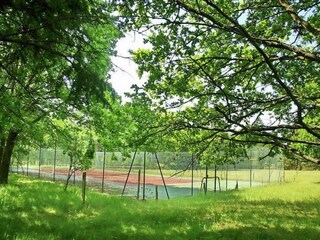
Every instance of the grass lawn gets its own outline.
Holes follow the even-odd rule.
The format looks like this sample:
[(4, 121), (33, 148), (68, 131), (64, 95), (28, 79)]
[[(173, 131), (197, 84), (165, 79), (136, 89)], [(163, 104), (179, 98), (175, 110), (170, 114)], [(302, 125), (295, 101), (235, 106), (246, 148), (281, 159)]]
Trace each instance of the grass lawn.
[(266, 186), (194, 197), (180, 198), (169, 200), (160, 200), (138, 201), (133, 199), (104, 195), (94, 192), (88, 192), (86, 208), (82, 208), (81, 199), (81, 193), (78, 188), (70, 187), (67, 192), (63, 191), (63, 186), (59, 184), (14, 174), (10, 174), (10, 184), (6, 186), (0, 186), (0, 239), (142, 239), (291, 239), (320, 239), (320, 172), (286, 172), (286, 184)]

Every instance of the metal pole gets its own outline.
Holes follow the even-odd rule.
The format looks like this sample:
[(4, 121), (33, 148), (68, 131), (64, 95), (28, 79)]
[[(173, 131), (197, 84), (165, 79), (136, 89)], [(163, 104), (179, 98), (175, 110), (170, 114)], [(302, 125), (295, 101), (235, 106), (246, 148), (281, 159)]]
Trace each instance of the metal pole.
[(252, 187), (252, 161), (250, 160), (249, 159), (250, 163), (250, 187)]
[(140, 188), (141, 174), (141, 169), (139, 169), (138, 172), (138, 184), (137, 191), (137, 195), (136, 199), (139, 200), (140, 194)]
[(204, 191), (205, 189), (205, 194), (207, 194), (208, 186), (208, 167), (206, 164), (206, 177), (205, 186)]
[(16, 171), (18, 174), (19, 170), (18, 171), (19, 168), (19, 159), (20, 155), (19, 157), (20, 153), (18, 150), (18, 154), (16, 160)]
[(102, 179), (102, 190), (101, 190), (103, 194), (104, 190), (104, 186), (105, 172), (106, 157), (105, 147), (104, 149), (103, 160), (103, 164)]
[(195, 195), (194, 194), (194, 155), (192, 152), (192, 161), (191, 168), (192, 172), (191, 179), (191, 196)]
[[(76, 180), (76, 168), (75, 168), (75, 163), (77, 161), (73, 162), (73, 185), (75, 185), (76, 181), (75, 181)], [(76, 158), (76, 157), (75, 157)], [(76, 160), (77, 160), (77, 159)]]
[(131, 172), (134, 161), (136, 156), (137, 150), (135, 152), (132, 160), (131, 163), (127, 176), (124, 186), (123, 190), (122, 191), (121, 196), (123, 196), (125, 191), (126, 186)]
[(228, 164), (227, 162), (226, 169), (226, 192), (228, 189)]
[(82, 201), (84, 207), (86, 203), (86, 171), (83, 171), (82, 174)]
[(74, 169), (73, 174), (73, 185), (75, 185), (76, 181), (76, 169)]
[(143, 165), (144, 163), (143, 168), (143, 200), (145, 200), (145, 195), (146, 179), (146, 152), (144, 152), (144, 158)]
[(155, 188), (155, 197), (157, 201), (159, 197), (158, 190), (158, 185), (156, 185)]
[(39, 163), (38, 174), (38, 178), (40, 178), (41, 172), (41, 158), (42, 152), (41, 147), (40, 145), (39, 152)]
[(155, 152), (155, 155), (158, 166), (162, 179), (166, 193), (168, 199), (170, 199), (166, 184), (164, 178), (161, 167), (159, 161), (157, 154)]
[(285, 172), (284, 159), (281, 158), (282, 162), (282, 164), (283, 168), (282, 166), (283, 172), (283, 183), (285, 183)]
[(216, 192), (216, 186), (217, 172), (217, 166), (215, 163), (214, 169), (214, 173), (215, 171), (214, 176), (214, 192)]
[(26, 173), (28, 177), (29, 166), (30, 152), (30, 147), (29, 149), (27, 159), (27, 171), (26, 169), (27, 173)]
[(54, 157), (54, 161), (53, 170), (53, 181), (55, 181), (56, 164), (57, 154), (57, 142), (55, 139)]
[(271, 183), (271, 163), (270, 156), (268, 160), (269, 160), (269, 186)]

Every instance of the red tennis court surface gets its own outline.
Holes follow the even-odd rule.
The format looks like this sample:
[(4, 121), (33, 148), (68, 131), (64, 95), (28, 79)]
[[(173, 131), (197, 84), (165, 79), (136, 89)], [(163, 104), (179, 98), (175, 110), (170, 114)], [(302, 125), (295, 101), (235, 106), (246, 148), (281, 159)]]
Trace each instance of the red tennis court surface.
[[(104, 176), (104, 180), (107, 184), (108, 181), (112, 182), (125, 183), (128, 173), (116, 171), (105, 171)], [(191, 178), (189, 179), (183, 178), (183, 179), (176, 177), (172, 177), (164, 176), (164, 180), (167, 185), (177, 185), (182, 184), (191, 183)], [(87, 177), (91, 180), (98, 181), (96, 182), (102, 181), (103, 173), (101, 170), (87, 170)], [(151, 175), (147, 175), (145, 176), (146, 184), (149, 185), (162, 185), (163, 183), (161, 176)], [(137, 184), (138, 182), (138, 174), (134, 173), (131, 173), (128, 179), (128, 183), (131, 184)], [(68, 169), (56, 169), (55, 172), (56, 175), (63, 175), (67, 176), (68, 174)], [(41, 168), (41, 172), (52, 173), (52, 169), (50, 168)], [(75, 175), (80, 177), (82, 173), (78, 170)], [(140, 179), (141, 184), (143, 181), (143, 174), (141, 174)]]

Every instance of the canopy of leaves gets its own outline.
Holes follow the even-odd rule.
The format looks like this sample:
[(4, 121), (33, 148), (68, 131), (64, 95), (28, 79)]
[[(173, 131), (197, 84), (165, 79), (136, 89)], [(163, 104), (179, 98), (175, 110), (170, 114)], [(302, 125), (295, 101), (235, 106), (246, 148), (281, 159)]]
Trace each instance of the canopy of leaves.
[(71, 105), (79, 107), (87, 104), (94, 99), (105, 102), (104, 93), (108, 86), (106, 82), (106, 74), (111, 66), (109, 57), (119, 33), (117, 29), (113, 24), (113, 20), (110, 16), (111, 8), (102, 1), (75, 1), (71, 0), (63, 1), (20, 1), (2, 1), (0, 8), (0, 100), (1, 105), (0, 120), (2, 127), (10, 130), (14, 124), (17, 129), (37, 121), (50, 112), (52, 114), (59, 112), (63, 115), (71, 111), (67, 107)]
[(143, 88), (153, 100), (156, 107), (175, 109), (171, 130), (179, 130), (183, 129), (200, 130), (203, 141), (210, 139), (221, 139), (252, 144), (260, 143), (268, 145), (274, 151), (281, 149), (294, 155), (298, 158), (320, 163), (316, 151), (310, 149), (318, 149), (320, 144), (319, 114), (320, 106), (320, 75), (320, 3), (314, 0), (304, 1), (288, 0), (250, 1), (176, 0), (169, 1), (158, 0), (154, 1), (120, 1), (117, 7), (129, 29), (139, 29), (150, 34), (146, 40), (153, 47), (147, 50), (142, 49), (136, 52), (134, 59), (139, 65), (139, 74), (148, 73), (148, 81)]

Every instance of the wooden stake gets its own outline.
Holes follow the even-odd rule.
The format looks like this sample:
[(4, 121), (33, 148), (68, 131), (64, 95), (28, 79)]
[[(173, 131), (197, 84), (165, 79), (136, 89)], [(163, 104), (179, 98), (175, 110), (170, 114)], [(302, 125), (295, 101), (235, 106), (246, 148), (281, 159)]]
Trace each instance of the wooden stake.
[(141, 169), (139, 169), (138, 174), (138, 181), (137, 194), (137, 198), (136, 196), (137, 200), (139, 200), (140, 192), (140, 188), (141, 174)]
[(82, 199), (83, 207), (85, 206), (86, 200), (86, 171), (83, 171), (82, 174)]

